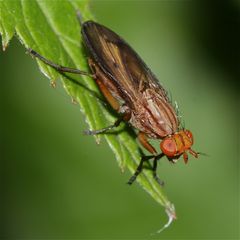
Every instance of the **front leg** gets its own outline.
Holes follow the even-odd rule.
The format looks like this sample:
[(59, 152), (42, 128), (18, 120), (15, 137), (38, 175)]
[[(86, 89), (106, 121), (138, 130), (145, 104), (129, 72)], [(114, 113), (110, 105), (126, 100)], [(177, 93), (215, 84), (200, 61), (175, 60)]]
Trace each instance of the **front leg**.
[(156, 149), (148, 142), (146, 134), (142, 132), (139, 132), (138, 135), (138, 139), (142, 146), (151, 153), (151, 154), (156, 155), (157, 153)]
[(129, 180), (129, 181), (126, 183), (130, 185), (135, 181), (137, 177), (141, 172), (143, 168), (143, 164), (144, 162), (149, 160), (150, 159), (154, 158), (156, 156), (143, 156), (141, 159), (139, 164), (134, 174)]
[(156, 174), (158, 160), (159, 160), (165, 155), (162, 153), (160, 154), (154, 158), (153, 165), (153, 176), (158, 183), (162, 186), (164, 185), (164, 182), (157, 176), (157, 172)]
[(153, 161), (153, 176), (160, 185), (163, 185), (163, 181), (161, 181), (158, 177), (156, 173), (158, 160), (164, 156), (164, 154), (162, 153), (158, 155), (156, 155), (157, 153), (156, 149), (148, 142), (146, 134), (142, 132), (139, 132), (138, 137), (139, 141), (143, 147), (151, 153), (154, 154), (149, 156), (144, 156), (142, 157), (138, 166), (134, 174), (127, 183), (130, 185), (135, 181), (137, 177), (141, 172), (143, 168), (143, 163), (151, 159), (155, 159)]
[(156, 172), (158, 159), (159, 160), (165, 155), (162, 153), (158, 154), (160, 155), (156, 155), (144, 156), (142, 157), (138, 166), (134, 174), (129, 180), (127, 183), (130, 185), (135, 181), (137, 177), (141, 172), (143, 168), (143, 164), (146, 160), (147, 161), (151, 159), (155, 159), (153, 161), (153, 176), (157, 182), (161, 185), (165, 185), (163, 184), (165, 183), (158, 178)]

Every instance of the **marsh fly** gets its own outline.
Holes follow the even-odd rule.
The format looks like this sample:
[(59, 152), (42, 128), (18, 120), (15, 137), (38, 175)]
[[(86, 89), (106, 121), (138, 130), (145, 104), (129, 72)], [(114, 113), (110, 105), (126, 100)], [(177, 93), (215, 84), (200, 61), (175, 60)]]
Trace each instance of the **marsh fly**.
[[(188, 160), (188, 153), (192, 154), (197, 159), (198, 153), (192, 150), (193, 140), (193, 136), (191, 132), (181, 127), (179, 118), (177, 112), (169, 99), (166, 91), (151, 71), (135, 51), (119, 36), (111, 30), (104, 26), (92, 21), (81, 22), (83, 41), (85, 46), (89, 54), (88, 63), (92, 73), (90, 73), (75, 69), (61, 66), (50, 61), (31, 49), (29, 49), (30, 54), (38, 58), (45, 63), (60, 72), (67, 72), (85, 75), (92, 77), (96, 82), (100, 90), (113, 109), (119, 113), (119, 118), (114, 124), (98, 130), (90, 130), (86, 133), (90, 135), (104, 133), (118, 126), (123, 121), (129, 122), (134, 127), (138, 130), (138, 139), (141, 144), (151, 155), (142, 157), (134, 175), (129, 179), (128, 184), (132, 184), (138, 175), (142, 170), (144, 162), (153, 159), (153, 177), (161, 184), (163, 183), (157, 176), (156, 172), (158, 160), (165, 155), (171, 162), (175, 162), (182, 155), (186, 164)], [(161, 140), (160, 145), (161, 152), (159, 155), (155, 148), (149, 143), (148, 138)]]

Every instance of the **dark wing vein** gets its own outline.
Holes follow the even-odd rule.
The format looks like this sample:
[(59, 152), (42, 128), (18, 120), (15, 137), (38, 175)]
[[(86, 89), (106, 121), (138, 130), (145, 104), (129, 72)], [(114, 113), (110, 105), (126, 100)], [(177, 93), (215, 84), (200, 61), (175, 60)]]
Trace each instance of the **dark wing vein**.
[(86, 45), (89, 50), (91, 55), (98, 64), (103, 71), (112, 79), (116, 87), (121, 90), (121, 91), (128, 101), (133, 101), (137, 98), (141, 97), (143, 90), (150, 88), (156, 92), (159, 96), (161, 98), (168, 102), (169, 102), (166, 91), (160, 84), (155, 76), (138, 55), (122, 38), (115, 33), (109, 29), (99, 24), (92, 21), (88, 21), (83, 24), (82, 31), (84, 41)]

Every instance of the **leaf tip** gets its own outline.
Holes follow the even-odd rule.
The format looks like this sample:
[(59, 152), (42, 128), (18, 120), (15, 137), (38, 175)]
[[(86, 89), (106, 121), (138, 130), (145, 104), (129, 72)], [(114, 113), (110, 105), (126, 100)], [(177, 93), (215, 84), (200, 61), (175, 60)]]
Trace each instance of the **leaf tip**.
[(152, 235), (158, 234), (162, 232), (162, 231), (170, 226), (174, 220), (178, 219), (177, 218), (175, 210), (175, 208), (174, 204), (173, 204), (169, 202), (170, 203), (166, 206), (165, 210), (168, 216), (168, 222), (160, 229), (156, 232), (151, 234)]
[(176, 212), (175, 213), (175, 208), (174, 204), (173, 204), (169, 202), (168, 205), (167, 205), (165, 210), (168, 216), (171, 216), (169, 217), (173, 218), (173, 220), (177, 219)]

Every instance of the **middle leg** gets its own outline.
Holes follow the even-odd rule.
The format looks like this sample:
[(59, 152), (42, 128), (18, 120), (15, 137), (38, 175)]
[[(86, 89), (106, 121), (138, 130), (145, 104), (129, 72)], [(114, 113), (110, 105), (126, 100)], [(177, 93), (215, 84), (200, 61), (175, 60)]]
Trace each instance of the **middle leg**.
[(124, 119), (125, 115), (120, 116), (117, 120), (116, 120), (114, 124), (111, 125), (101, 129), (93, 130), (86, 130), (85, 129), (84, 134), (89, 135), (95, 135), (107, 132), (112, 129), (119, 126), (120, 124)]

